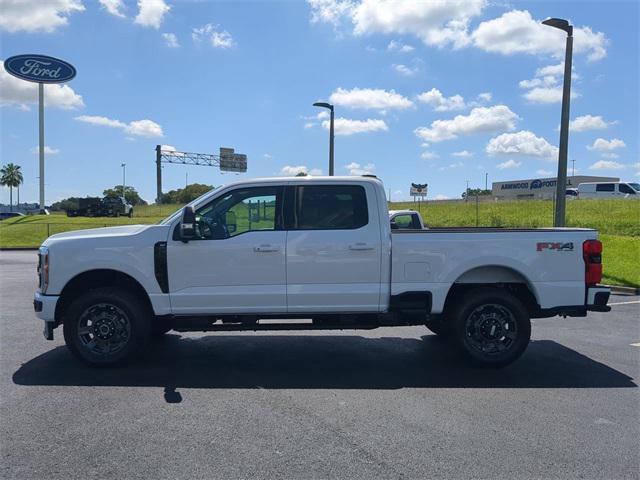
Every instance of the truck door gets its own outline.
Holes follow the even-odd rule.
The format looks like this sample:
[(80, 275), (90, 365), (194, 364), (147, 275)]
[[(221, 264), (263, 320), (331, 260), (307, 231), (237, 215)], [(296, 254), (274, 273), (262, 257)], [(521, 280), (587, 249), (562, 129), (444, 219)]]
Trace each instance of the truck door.
[(282, 228), (282, 209), (283, 187), (277, 186), (260, 187), (240, 187), (220, 195), (196, 210), (197, 230), (197, 239), (184, 243), (174, 235), (168, 242), (168, 271), (171, 306), (174, 314), (277, 313), (286, 313), (286, 261), (285, 257), (286, 233)]
[(375, 193), (371, 185), (334, 184), (318, 184), (290, 187), (287, 196), (287, 211), (292, 213), (292, 219), (287, 218), (287, 295), (288, 311), (292, 313), (335, 312), (377, 312), (379, 307), (381, 270), (381, 235)]

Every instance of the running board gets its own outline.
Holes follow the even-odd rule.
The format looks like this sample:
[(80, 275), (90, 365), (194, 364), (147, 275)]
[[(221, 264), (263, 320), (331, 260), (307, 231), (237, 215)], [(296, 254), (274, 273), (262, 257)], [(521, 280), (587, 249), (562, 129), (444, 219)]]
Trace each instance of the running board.
[(369, 330), (387, 326), (398, 326), (398, 324), (348, 324), (344, 323), (338, 324), (289, 323), (268, 323), (264, 324), (256, 323), (222, 323), (205, 326), (174, 326), (173, 330), (179, 332), (198, 332), (221, 331), (271, 331), (294, 330), (343, 330), (364, 329)]

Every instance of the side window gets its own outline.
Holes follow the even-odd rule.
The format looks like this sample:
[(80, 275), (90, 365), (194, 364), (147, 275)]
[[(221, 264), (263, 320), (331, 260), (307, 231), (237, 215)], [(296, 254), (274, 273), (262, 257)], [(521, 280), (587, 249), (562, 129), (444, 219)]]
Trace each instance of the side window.
[(619, 189), (620, 193), (629, 194), (634, 194), (636, 193), (631, 187), (626, 184), (619, 184)]
[(597, 184), (596, 187), (596, 191), (601, 192), (614, 192), (615, 190), (615, 184), (609, 183), (611, 184)]
[(368, 216), (366, 194), (363, 186), (347, 185), (311, 185), (297, 187), (297, 193), (295, 203), (295, 228), (308, 230), (356, 229), (368, 224)]
[(413, 214), (402, 214), (394, 217), (393, 219), (398, 229), (414, 229), (413, 222)]
[(229, 238), (251, 231), (278, 230), (282, 198), (282, 187), (255, 187), (234, 190), (214, 200), (210, 203), (198, 209), (196, 213), (197, 229), (197, 235), (198, 239), (215, 240)]

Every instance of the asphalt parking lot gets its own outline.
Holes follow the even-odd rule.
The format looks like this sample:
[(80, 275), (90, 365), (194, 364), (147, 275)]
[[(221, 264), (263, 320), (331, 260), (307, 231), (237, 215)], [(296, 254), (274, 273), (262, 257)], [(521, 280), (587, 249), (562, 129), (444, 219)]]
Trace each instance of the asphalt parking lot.
[(640, 399), (639, 388), (640, 296), (612, 296), (613, 310), (608, 314), (591, 313), (587, 318), (534, 320), (532, 345), (517, 363), (499, 372), (470, 368), (442, 341), (421, 327), (386, 328), (370, 331), (197, 334), (170, 334), (153, 346), (144, 360), (128, 368), (95, 370), (78, 364), (65, 349), (60, 328), (53, 343), (43, 340), (42, 325), (32, 312), (32, 294), (35, 287), (35, 252), (0, 252), (1, 475), (3, 479), (100, 479), (147, 478), (153, 479), (236, 478), (563, 478), (639, 478)]

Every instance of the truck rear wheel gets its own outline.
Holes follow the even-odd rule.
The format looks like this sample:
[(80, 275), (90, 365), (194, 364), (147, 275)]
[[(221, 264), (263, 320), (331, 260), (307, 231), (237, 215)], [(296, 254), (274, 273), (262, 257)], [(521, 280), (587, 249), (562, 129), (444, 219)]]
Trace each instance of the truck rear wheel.
[(75, 356), (84, 362), (94, 366), (111, 366), (124, 363), (132, 359), (144, 349), (150, 334), (150, 314), (142, 303), (126, 291), (116, 288), (108, 287), (89, 291), (79, 297), (71, 304), (64, 317), (63, 330), (66, 345)]
[(498, 288), (482, 288), (464, 295), (451, 309), (451, 316), (455, 339), (465, 354), (475, 363), (482, 366), (497, 368), (503, 367), (513, 362), (521, 356), (529, 343), (531, 331), (530, 319), (526, 309), (517, 297), (506, 291)]

